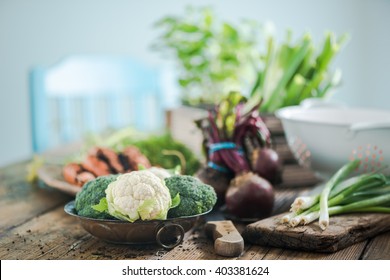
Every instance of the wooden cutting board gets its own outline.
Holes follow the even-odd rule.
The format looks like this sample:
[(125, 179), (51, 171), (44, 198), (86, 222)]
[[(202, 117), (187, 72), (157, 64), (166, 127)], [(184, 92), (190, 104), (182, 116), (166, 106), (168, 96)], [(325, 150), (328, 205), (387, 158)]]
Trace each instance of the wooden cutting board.
[(358, 242), (362, 241), (386, 231), (390, 230), (390, 214), (384, 214), (370, 213), (368, 214), (350, 214), (330, 217), (330, 225), (325, 231), (321, 230), (317, 221), (305, 226), (301, 226), (293, 228), (279, 222), (281, 217), (285, 214), (275, 216), (247, 225), (243, 233), (244, 241), (260, 245), (308, 251), (325, 252), (334, 252), (340, 250)]

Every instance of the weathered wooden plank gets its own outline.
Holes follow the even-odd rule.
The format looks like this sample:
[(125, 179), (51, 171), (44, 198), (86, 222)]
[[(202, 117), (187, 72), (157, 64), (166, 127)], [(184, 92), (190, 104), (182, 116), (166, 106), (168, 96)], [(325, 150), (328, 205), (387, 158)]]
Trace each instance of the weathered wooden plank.
[(268, 252), (264, 258), (265, 260), (269, 259), (270, 260), (358, 260), (367, 242), (361, 242), (348, 247), (339, 251), (331, 253), (310, 252), (298, 250), (291, 250), (279, 248), (273, 248)]
[(0, 229), (2, 230), (14, 227), (27, 221), (38, 215), (44, 213), (70, 199), (70, 197), (58, 191), (38, 186), (36, 183), (30, 183), (26, 181), (27, 171), (27, 162), (13, 165), (0, 170), (0, 207), (3, 211), (0, 211)]
[[(56, 259), (56, 249), (61, 247), (65, 250), (69, 250), (70, 246), (74, 243), (87, 237), (85, 233), (79, 226), (73, 224), (71, 217), (66, 217), (60, 207), (55, 210), (34, 218), (27, 222), (14, 228), (2, 233), (0, 241), (0, 259), (50, 259), (52, 255)], [(68, 240), (72, 240), (67, 243)]]
[(0, 240), (0, 259), (22, 259), (26, 260), (35, 259), (137, 259), (147, 259), (155, 257), (157, 253), (160, 257), (168, 251), (162, 250), (156, 245), (126, 245), (110, 244), (93, 237), (84, 230), (75, 218), (64, 213), (62, 206), (31, 220), (21, 225), (2, 233)]
[(161, 258), (167, 260), (175, 259), (179, 259), (183, 260), (190, 259), (198, 260), (221, 259), (225, 259), (225, 257), (218, 256), (214, 252), (213, 243), (209, 240), (201, 238), (196, 240), (190, 239), (184, 242), (181, 246), (170, 251), (165, 255)]
[[(214, 242), (210, 238), (206, 236), (204, 229), (204, 223), (195, 228), (188, 238), (184, 240), (184, 242), (177, 247), (170, 251), (166, 254), (160, 259), (170, 260), (174, 259), (189, 260), (226, 260), (233, 260), (238, 259), (242, 256), (236, 257), (229, 257), (221, 256), (215, 253), (214, 246)], [(251, 245), (249, 244), (244, 245), (244, 253)], [(237, 225), (237, 228), (240, 232), (241, 227)]]
[(264, 122), (270, 131), (272, 135), (277, 136), (284, 136), (284, 130), (281, 121), (273, 114), (261, 114), (261, 116)]
[(290, 164), (283, 166), (282, 180), (283, 180), (281, 184), (280, 184), (275, 187), (282, 188), (298, 188), (314, 186), (322, 181), (319, 178), (315, 176), (313, 172), (308, 169), (302, 167), (297, 165)]
[(368, 242), (366, 240), (352, 245), (346, 248), (330, 254), (325, 254), (323, 258), (321, 259), (330, 260), (356, 260), (360, 258), (362, 253), (366, 247)]
[(243, 233), (246, 240), (259, 245), (265, 245), (283, 248), (321, 252), (334, 252), (367, 239), (390, 229), (390, 215), (377, 213), (360, 214), (356, 213), (331, 217), (330, 224), (327, 229), (323, 231), (319, 228), (318, 223), (312, 223), (308, 225), (293, 228), (287, 225), (279, 223), (282, 215), (276, 216), (248, 225)]
[(285, 145), (278, 145), (274, 147), (275, 150), (278, 154), (280, 158), (284, 164), (296, 164), (296, 161), (291, 151), (287, 145), (288, 144), (283, 144)]
[(114, 244), (103, 241), (89, 235), (89, 239), (84, 242), (77, 244), (69, 251), (62, 251), (58, 252), (59, 259), (73, 259), (96, 260), (112, 259), (113, 260), (121, 260), (128, 259), (137, 260), (160, 259), (163, 255), (167, 253), (168, 251), (159, 247), (155, 244), (142, 244), (138, 245), (120, 244)]
[(245, 250), (243, 254), (238, 258), (241, 260), (259, 260), (263, 259), (268, 252), (272, 249), (271, 247), (254, 245), (250, 245), (247, 250)]
[(362, 256), (362, 259), (373, 260), (390, 260), (390, 232), (387, 232), (377, 236), (369, 241), (366, 249)]
[[(63, 212), (63, 205), (54, 210), (41, 216), (37, 217), (26, 223), (8, 231), (2, 234), (0, 244), (0, 259), (86, 259), (90, 260), (99, 259), (173, 259), (176, 255), (185, 259), (194, 259), (198, 253), (199, 258), (215, 258), (212, 247), (212, 241), (203, 237), (196, 241), (197, 235), (190, 232), (185, 236), (184, 243), (170, 251), (161, 248), (154, 244), (127, 245), (113, 244), (102, 241), (88, 234), (79, 224), (75, 218), (67, 215)], [(206, 247), (210, 247), (210, 254), (207, 253)]]

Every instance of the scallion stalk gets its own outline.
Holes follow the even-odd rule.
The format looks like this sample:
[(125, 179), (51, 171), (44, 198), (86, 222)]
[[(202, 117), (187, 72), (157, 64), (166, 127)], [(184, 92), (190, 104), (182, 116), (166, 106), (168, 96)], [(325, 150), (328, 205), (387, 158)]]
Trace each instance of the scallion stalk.
[(347, 213), (352, 213), (359, 212), (364, 213), (369, 212), (390, 213), (390, 178), (381, 173), (367, 173), (346, 179), (349, 174), (358, 167), (361, 161), (355, 160), (343, 166), (325, 185), (321, 193), (311, 196), (302, 196), (295, 199), (291, 207), (290, 212), (282, 217), (281, 222), (286, 223), (293, 227), (303, 224), (305, 225), (319, 219), (320, 228), (324, 230), (329, 224), (329, 216)]
[[(363, 210), (374, 210), (374, 209), (378, 210), (378, 208), (375, 208), (385, 204), (390, 202), (390, 193), (387, 194), (368, 199), (363, 200), (345, 205), (335, 206), (329, 208), (329, 214), (330, 212), (332, 216), (333, 215), (352, 212), (363, 212)], [(387, 207), (382, 207), (382, 210), (387, 209), (389, 208)]]
[(308, 224), (318, 219), (320, 214), (320, 212), (318, 211), (314, 212), (311, 212), (307, 214), (302, 216), (302, 220), (304, 225)]
[(326, 229), (326, 228), (329, 224), (328, 201), (329, 194), (333, 187), (348, 176), (348, 175), (360, 165), (360, 160), (355, 160), (348, 163), (338, 170), (327, 183), (321, 194), (320, 199), (320, 212), (319, 223), (322, 230)]
[(291, 211), (298, 213), (302, 212), (304, 210), (309, 208), (318, 203), (319, 199), (319, 195), (314, 195), (316, 196), (303, 196), (296, 198), (291, 206)]

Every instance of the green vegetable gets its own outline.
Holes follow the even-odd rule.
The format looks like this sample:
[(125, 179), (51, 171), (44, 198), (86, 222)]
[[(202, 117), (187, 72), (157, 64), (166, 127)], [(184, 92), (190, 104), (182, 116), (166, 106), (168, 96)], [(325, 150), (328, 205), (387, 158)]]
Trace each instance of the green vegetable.
[[(174, 169), (178, 166), (184, 167), (182, 163), (180, 158), (172, 153), (172, 151), (179, 153), (184, 157), (185, 163), (185, 169), (181, 171), (187, 175), (193, 175), (200, 167), (200, 162), (199, 160), (190, 149), (180, 142), (173, 139), (170, 134), (167, 134), (159, 136), (153, 136), (131, 143), (134, 145), (149, 159), (150, 163), (154, 166), (160, 166), (166, 169)], [(166, 151), (171, 151), (171, 154), (167, 155)]]
[(172, 198), (176, 197), (179, 193), (180, 197), (180, 203), (177, 207), (170, 209), (168, 213), (168, 217), (175, 217), (190, 216), (204, 213), (211, 210), (214, 206), (217, 200), (216, 193), (212, 187), (191, 176), (183, 175), (176, 175), (165, 179), (165, 183), (169, 190), (170, 194)]
[(326, 184), (321, 193), (308, 197), (298, 197), (292, 204), (290, 213), (282, 217), (282, 222), (288, 223), (292, 226), (296, 226), (300, 224), (307, 224), (319, 219), (321, 229), (326, 229), (329, 223), (329, 216), (346, 213), (359, 212), (377, 212), (390, 213), (390, 181), (383, 173), (365, 173), (348, 179), (344, 179), (361, 163), (358, 161), (353, 161), (343, 166)]
[[(136, 131), (130, 127), (126, 127), (126, 128), (114, 131), (107, 137), (101, 137), (94, 140), (90, 140), (85, 150), (88, 151), (90, 147), (100, 145), (114, 149), (116, 151), (120, 151), (126, 148), (126, 147), (134, 145), (147, 157), (152, 165), (173, 170), (180, 166), (182, 174), (193, 175), (200, 167), (200, 162), (196, 155), (185, 145), (181, 142), (176, 140), (168, 133), (160, 135), (150, 135), (141, 133)], [(86, 154), (81, 154), (82, 159)], [(182, 162), (184, 158), (184, 167)]]
[(166, 57), (170, 55), (176, 60), (179, 70), (178, 83), (182, 89), (182, 100), (184, 104), (197, 105), (204, 103), (217, 103), (225, 97), (225, 93), (233, 90), (237, 90), (254, 99), (253, 104), (258, 103), (262, 98), (265, 102), (261, 106), (261, 112), (273, 112), (277, 109), (282, 107), (299, 104), (302, 100), (312, 97), (324, 98), (328, 93), (340, 83), (340, 71), (330, 71), (330, 65), (347, 39), (346, 34), (337, 38), (332, 32), (326, 33), (322, 42), (316, 47), (309, 33), (305, 34), (295, 42), (292, 41), (292, 32), (288, 29), (286, 40), (279, 43), (277, 39), (271, 34), (267, 34), (261, 24), (253, 20), (234, 23), (219, 20), (210, 8), (189, 8), (182, 15), (165, 17), (155, 24), (162, 32), (152, 47), (163, 53)]
[(102, 176), (88, 182), (83, 186), (80, 192), (76, 195), (75, 202), (75, 208), (78, 215), (91, 218), (102, 219), (113, 219), (113, 217), (107, 213), (96, 210), (93, 206), (99, 204), (102, 198), (105, 198), (106, 194), (105, 191), (109, 184), (115, 180), (119, 175), (109, 175), (107, 176)]
[(288, 106), (297, 105), (303, 100), (311, 97), (324, 98), (331, 89), (339, 85), (340, 81), (340, 71), (331, 72), (330, 68), (330, 64), (347, 39), (346, 35), (336, 38), (335, 34), (328, 32), (325, 36), (322, 46), (316, 49), (311, 38), (310, 34), (305, 34), (295, 43), (291, 42), (291, 32), (288, 32), (286, 41), (277, 45), (274, 38), (271, 35), (266, 46), (266, 52), (262, 56), (263, 60), (259, 63), (258, 70), (257, 79), (251, 92), (250, 104), (256, 104), (261, 98), (265, 100), (260, 109), (263, 112), (273, 112), (280, 108)]
[[(381, 187), (387, 182), (387, 178), (382, 174), (373, 174), (369, 173), (356, 176), (348, 179), (341, 182), (332, 189), (329, 195), (329, 206), (336, 205), (342, 201), (345, 203), (355, 202), (357, 198), (358, 199), (363, 196), (367, 196), (370, 194), (381, 194), (385, 193), (390, 190), (390, 187), (382, 188), (379, 190), (375, 189)], [(321, 194), (316, 195), (297, 197), (291, 207), (291, 210), (295, 213), (300, 214), (304, 212), (316, 211), (319, 210), (319, 202)], [(361, 192), (356, 190), (364, 185), (364, 189), (369, 189), (373, 188), (375, 190), (368, 190)]]
[[(106, 194), (107, 206), (109, 214), (121, 220), (132, 222), (139, 220), (166, 220), (168, 211), (173, 206), (177, 206), (179, 197), (174, 197), (171, 199), (170, 193), (163, 180), (148, 170), (141, 170), (139, 171), (133, 171), (129, 173), (121, 174), (116, 180), (109, 184), (105, 192)], [(100, 203), (104, 205), (104, 201)]]
[(328, 226), (329, 222), (328, 204), (329, 194), (332, 189), (333, 188), (341, 181), (347, 177), (351, 172), (359, 166), (360, 162), (360, 160), (354, 160), (356, 161), (352, 161), (345, 165), (339, 170), (335, 173), (325, 186), (325, 187), (322, 192), (320, 198), (320, 218), (319, 222), (322, 229), (324, 229)]
[(247, 92), (250, 86), (256, 79), (255, 61), (259, 61), (260, 54), (257, 50), (257, 45), (259, 25), (253, 21), (242, 21), (238, 23), (233, 23), (219, 20), (211, 8), (190, 8), (189, 8), (179, 16), (168, 16), (163, 18), (156, 23), (156, 27), (161, 30), (161, 34), (154, 43), (153, 48), (167, 56), (173, 57), (176, 61), (179, 71), (178, 83), (182, 89), (182, 100), (184, 104), (196, 105), (204, 103), (212, 103), (219, 102), (224, 93), (233, 90)]

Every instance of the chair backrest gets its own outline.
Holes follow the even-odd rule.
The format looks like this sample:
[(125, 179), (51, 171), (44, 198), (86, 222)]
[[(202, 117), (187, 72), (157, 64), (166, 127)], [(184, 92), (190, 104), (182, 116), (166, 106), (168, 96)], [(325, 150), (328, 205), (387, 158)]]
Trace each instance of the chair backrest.
[(130, 126), (142, 131), (150, 131), (163, 128), (164, 124), (163, 94), (160, 85), (160, 72), (128, 57), (121, 57), (85, 55), (67, 57), (56, 64), (48, 67), (34, 67), (30, 73), (30, 87), (31, 119), (33, 151), (40, 152), (63, 144), (82, 139), (88, 133), (100, 133), (108, 129), (113, 129)]

